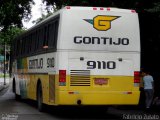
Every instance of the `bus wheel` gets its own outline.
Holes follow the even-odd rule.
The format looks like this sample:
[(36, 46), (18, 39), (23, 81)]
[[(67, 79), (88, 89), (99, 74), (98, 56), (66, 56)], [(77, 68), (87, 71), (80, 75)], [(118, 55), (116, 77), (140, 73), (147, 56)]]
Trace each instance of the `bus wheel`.
[(15, 93), (15, 98), (17, 101), (21, 101), (21, 96)]
[(15, 93), (16, 89), (15, 84), (16, 86), (15, 79), (13, 79), (12, 86), (12, 92)]
[(41, 113), (42, 112), (44, 111), (43, 98), (42, 91), (42, 87), (41, 83), (38, 84), (37, 93), (37, 101), (38, 109)]
[(17, 94), (16, 93), (16, 84), (15, 79), (13, 79), (12, 90), (15, 95), (15, 99), (19, 101), (21, 100), (21, 96)]

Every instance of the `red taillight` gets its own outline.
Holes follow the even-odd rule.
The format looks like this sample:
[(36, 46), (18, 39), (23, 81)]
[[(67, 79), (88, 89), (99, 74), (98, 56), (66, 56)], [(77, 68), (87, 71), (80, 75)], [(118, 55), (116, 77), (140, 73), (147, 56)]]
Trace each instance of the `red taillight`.
[(140, 72), (139, 71), (135, 71), (134, 74), (134, 83), (140, 83)]
[(70, 6), (66, 6), (66, 9), (71, 9), (71, 7)]
[(127, 92), (127, 94), (132, 94), (132, 92)]
[(59, 85), (61, 86), (65, 86), (66, 84), (66, 70), (59, 70)]
[(70, 94), (74, 94), (74, 92), (67, 92)]
[(97, 10), (98, 9), (94, 7), (93, 10)]
[(100, 10), (104, 10), (104, 8), (100, 8)]
[(107, 11), (110, 11), (110, 8), (107, 8)]
[(132, 13), (136, 13), (136, 11), (135, 10), (131, 10)]

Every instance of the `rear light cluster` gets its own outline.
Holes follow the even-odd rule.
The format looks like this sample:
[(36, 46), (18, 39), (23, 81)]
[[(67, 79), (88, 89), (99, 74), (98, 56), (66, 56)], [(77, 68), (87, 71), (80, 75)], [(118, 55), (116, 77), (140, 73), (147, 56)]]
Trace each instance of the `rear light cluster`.
[(59, 86), (66, 86), (66, 70), (59, 70)]
[(135, 71), (134, 74), (134, 86), (137, 87), (139, 86), (140, 80), (140, 72), (139, 71)]
[[(107, 11), (111, 11), (112, 8), (108, 8), (110, 7), (106, 8), (100, 7), (101, 8), (97, 7), (93, 7), (92, 9), (95, 10), (99, 10), (103, 11), (101, 10)], [(66, 6), (66, 9), (70, 10), (72, 8), (70, 6)], [(136, 11), (134, 10), (130, 10), (131, 13), (136, 13)]]
[(97, 10), (98, 9), (94, 7), (93, 10)]
[(93, 7), (93, 10), (105, 10), (110, 11), (110, 8), (101, 8), (103, 7), (99, 8)]
[(70, 6), (66, 6), (66, 9), (70, 9), (71, 7)]
[(136, 13), (136, 11), (135, 10), (131, 10), (132, 13)]
[(139, 71), (135, 71), (134, 74), (134, 83), (140, 83), (140, 72)]

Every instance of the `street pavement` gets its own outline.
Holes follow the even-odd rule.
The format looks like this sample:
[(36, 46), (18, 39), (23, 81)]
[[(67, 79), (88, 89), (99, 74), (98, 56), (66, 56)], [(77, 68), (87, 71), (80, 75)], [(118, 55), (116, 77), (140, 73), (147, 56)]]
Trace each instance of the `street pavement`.
[(7, 77), (6, 76), (5, 82), (6, 84), (4, 86), (4, 78), (0, 78), (0, 91), (6, 88), (6, 86), (7, 88), (10, 82), (10, 79)]
[(54, 107), (48, 106), (46, 107), (45, 112), (40, 112), (37, 110), (36, 103), (35, 101), (27, 100), (21, 100), (19, 101), (15, 100), (15, 96), (11, 89), (11, 85), (10, 83), (8, 89), (3, 89), (0, 93), (0, 120), (117, 120), (121, 119), (126, 120), (160, 120), (160, 109), (156, 110), (149, 111), (145, 111), (136, 106), (110, 106), (107, 111), (107, 109), (104, 109), (104, 111), (99, 111), (99, 109), (97, 109), (93, 111), (93, 109), (80, 106), (75, 108), (71, 108), (63, 107), (59, 109)]

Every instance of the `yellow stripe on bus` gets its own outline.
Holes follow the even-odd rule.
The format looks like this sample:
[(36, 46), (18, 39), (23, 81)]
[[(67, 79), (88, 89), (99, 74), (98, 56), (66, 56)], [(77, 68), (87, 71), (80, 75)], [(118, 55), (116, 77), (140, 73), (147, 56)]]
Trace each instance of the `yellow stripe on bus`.
[[(110, 104), (117, 105), (123, 105), (121, 104), (127, 105), (132, 104), (130, 105), (137, 104), (138, 105), (140, 92), (139, 91), (139, 87), (134, 87), (133, 79), (135, 79), (133, 77), (121, 76), (90, 76), (90, 86), (71, 86), (70, 82), (70, 75), (67, 75), (66, 86), (59, 86), (58, 77), (58, 75), (50, 75), (52, 77), (49, 77), (49, 75), (44, 75), (36, 74), (38, 75), (30, 75), (30, 80), (28, 81), (27, 88), (27, 92), (28, 98), (35, 100), (36, 100), (37, 81), (41, 79), (43, 90), (43, 101), (45, 104), (52, 105), (77, 105), (77, 101), (81, 99), (82, 104), (87, 105), (112, 105)], [(97, 85), (93, 82), (95, 78), (107, 78), (108, 80), (108, 84), (102, 85)], [(52, 85), (49, 84), (49, 78), (53, 79), (53, 76), (55, 76), (54, 81), (53, 88), (55, 88), (55, 91), (49, 91), (52, 86)], [(54, 94), (55, 98), (51, 100), (49, 95), (53, 92), (52, 98)]]

